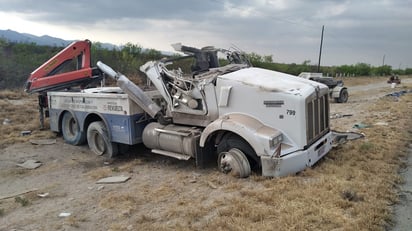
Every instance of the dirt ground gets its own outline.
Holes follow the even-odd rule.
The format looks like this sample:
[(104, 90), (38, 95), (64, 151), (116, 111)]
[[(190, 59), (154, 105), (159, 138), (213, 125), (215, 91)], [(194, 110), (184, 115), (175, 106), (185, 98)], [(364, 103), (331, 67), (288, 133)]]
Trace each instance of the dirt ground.
[[(56, 143), (47, 145), (34, 145), (27, 141), (3, 145), (0, 151), (0, 230), (248, 230), (252, 229), (275, 230), (377, 230), (392, 229), (394, 223), (398, 230), (403, 230), (402, 222), (410, 223), (411, 217), (397, 215), (389, 220), (381, 215), (393, 210), (394, 201), (407, 202), (389, 196), (383, 203), (382, 211), (376, 215), (372, 211), (375, 207), (367, 207), (370, 200), (366, 190), (385, 190), (378, 185), (370, 175), (370, 185), (361, 185), (359, 190), (346, 190), (352, 178), (363, 177), (361, 172), (345, 172), (343, 177), (331, 175), (329, 165), (335, 165), (345, 161), (345, 157), (340, 157), (341, 152), (348, 152), (352, 149), (369, 150), (368, 142), (358, 141), (347, 143), (313, 168), (296, 175), (279, 179), (268, 179), (255, 175), (245, 179), (236, 179), (218, 172), (215, 168), (197, 169), (193, 160), (181, 161), (153, 154), (141, 145), (134, 146), (125, 154), (114, 160), (108, 160), (92, 154), (86, 146), (74, 146), (64, 143), (61, 137), (56, 136)], [(349, 88), (349, 101), (345, 104), (331, 103), (331, 126), (333, 130), (366, 132), (360, 128), (354, 128), (355, 123), (360, 126), (369, 121), (372, 112), (376, 126), (390, 126), (400, 118), (392, 118), (387, 110), (369, 111), (370, 106), (380, 101), (383, 96), (392, 92), (410, 89), (412, 78), (402, 79), (403, 83), (393, 89), (381, 78), (361, 81), (349, 79), (344, 81)], [(97, 180), (110, 176), (130, 176), (128, 182), (116, 184), (96, 184)], [(31, 171), (15, 165), (30, 159), (40, 161), (43, 165)], [(337, 181), (345, 181), (345, 186), (336, 191), (333, 185)], [(311, 190), (312, 197), (302, 197), (301, 190)], [(395, 184), (403, 180), (393, 180), (388, 184), (394, 187), (389, 190), (399, 189)], [(374, 214), (369, 217), (363, 218), (361, 213)], [(406, 142), (410, 142), (409, 138), (403, 137)], [(358, 171), (354, 165), (352, 171)], [(395, 153), (399, 150), (388, 150)]]

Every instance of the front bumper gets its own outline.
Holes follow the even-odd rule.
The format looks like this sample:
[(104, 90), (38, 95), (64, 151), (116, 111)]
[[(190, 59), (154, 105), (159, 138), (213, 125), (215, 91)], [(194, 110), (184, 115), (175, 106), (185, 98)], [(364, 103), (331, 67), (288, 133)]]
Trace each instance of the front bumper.
[(261, 156), (262, 172), (262, 176), (275, 177), (280, 177), (289, 175), (294, 174), (303, 170), (308, 167), (313, 165), (329, 152), (332, 148), (334, 137), (332, 132), (329, 132), (320, 139), (305, 150), (300, 150), (278, 158), (274, 157), (266, 156)]

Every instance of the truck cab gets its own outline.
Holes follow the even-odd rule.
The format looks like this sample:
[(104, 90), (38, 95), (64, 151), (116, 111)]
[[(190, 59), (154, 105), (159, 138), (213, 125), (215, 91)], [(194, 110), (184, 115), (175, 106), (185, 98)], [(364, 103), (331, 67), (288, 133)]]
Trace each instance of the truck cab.
[[(173, 124), (196, 127), (200, 130), (199, 147), (205, 150), (211, 150), (217, 154), (219, 168), (224, 172), (229, 162), (240, 162), (236, 168), (240, 168), (241, 175), (249, 174), (248, 167), (241, 169), (243, 165), (261, 169), (263, 176), (281, 176), (296, 172), (314, 164), (331, 149), (333, 140), (329, 127), (329, 92), (328, 87), (320, 83), (279, 72), (253, 67), (247, 62), (239, 58), (233, 58), (233, 62), (221, 67), (215, 66), (206, 68), (206, 70), (187, 75), (178, 69), (170, 70), (166, 67), (173, 62), (152, 61), (147, 63), (140, 68), (157, 88), (167, 102), (164, 114), (171, 118)], [(167, 130), (167, 126), (155, 125), (143, 134), (143, 142), (154, 139), (159, 134), (153, 135), (155, 129)], [(213, 55), (221, 50), (208, 47), (206, 51), (200, 49), (195, 52), (205, 52), (204, 56)], [(159, 150), (161, 145), (149, 144), (144, 144), (155, 150)], [(197, 159), (207, 159), (204, 152), (200, 154), (196, 152)], [(150, 134), (151, 138), (144, 139), (145, 133)], [(234, 56), (241, 57), (240, 53)]]

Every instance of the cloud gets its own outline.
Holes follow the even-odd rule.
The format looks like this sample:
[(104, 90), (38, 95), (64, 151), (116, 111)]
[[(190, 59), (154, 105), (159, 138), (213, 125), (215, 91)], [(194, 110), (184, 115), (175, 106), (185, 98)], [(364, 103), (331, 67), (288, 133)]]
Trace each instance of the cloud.
[(130, 0), (114, 1), (108, 0), (90, 1), (76, 0), (64, 1), (44, 0), (40, 1), (34, 0), (18, 0), (8, 1), (2, 0), (8, 4), (2, 4), (2, 11), (26, 13), (29, 18), (43, 21), (51, 23), (56, 22), (69, 22), (94, 23), (103, 20), (117, 20), (125, 18), (145, 19), (149, 18), (156, 19), (183, 19), (181, 18), (189, 19), (196, 16), (202, 16), (222, 4), (217, 1), (192, 1), (188, 0), (172, 1), (153, 0), (149, 1), (136, 1)]
[[(131, 0), (113, 1), (109, 0), (89, 1), (78, 0), (64, 1), (44, 0), (40, 1), (26, 0), (0, 0), (0, 13), (16, 15), (26, 20), (40, 24), (53, 26), (53, 30), (44, 33), (51, 33), (60, 29), (64, 29), (78, 35), (97, 37), (90, 39), (105, 42), (132, 42), (158, 49), (170, 49), (168, 44), (180, 41), (195, 46), (211, 45), (225, 47), (235, 44), (248, 52), (255, 52), (266, 55), (273, 54), (275, 61), (300, 63), (309, 59), (316, 63), (318, 52), (322, 25), (325, 25), (323, 65), (351, 64), (363, 62), (379, 65), (381, 57), (384, 53), (393, 66), (400, 64), (412, 66), (411, 48), (410, 43), (412, 36), (412, 16), (409, 12), (412, 0), (367, 0), (363, 1), (319, 0), (314, 1), (292, 0), (176, 0)], [(9, 24), (0, 22), (0, 28)]]

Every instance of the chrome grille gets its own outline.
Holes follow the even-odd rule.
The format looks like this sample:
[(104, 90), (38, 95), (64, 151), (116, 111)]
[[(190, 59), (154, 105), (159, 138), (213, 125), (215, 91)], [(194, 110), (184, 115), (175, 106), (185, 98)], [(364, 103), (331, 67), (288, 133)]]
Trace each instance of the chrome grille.
[(307, 146), (308, 146), (315, 142), (319, 138), (329, 131), (329, 103), (328, 94), (324, 95), (306, 102), (306, 124)]

